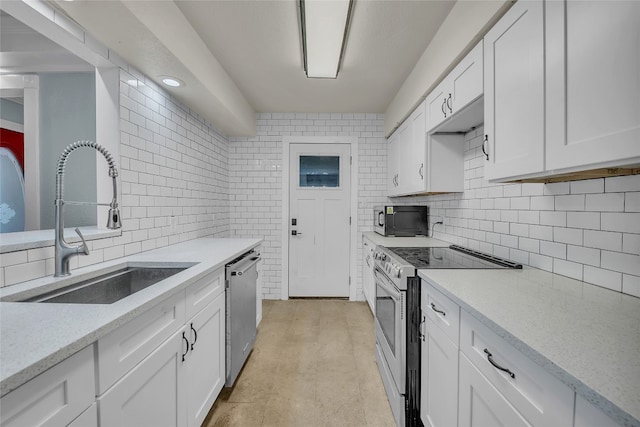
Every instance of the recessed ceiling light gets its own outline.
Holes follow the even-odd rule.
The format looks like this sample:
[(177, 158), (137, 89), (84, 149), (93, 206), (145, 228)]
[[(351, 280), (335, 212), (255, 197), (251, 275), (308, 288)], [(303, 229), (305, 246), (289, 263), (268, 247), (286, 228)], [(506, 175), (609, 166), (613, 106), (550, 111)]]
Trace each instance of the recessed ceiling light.
[(170, 87), (181, 87), (185, 86), (185, 83), (181, 80), (175, 77), (169, 76), (158, 76), (160, 77), (163, 84)]

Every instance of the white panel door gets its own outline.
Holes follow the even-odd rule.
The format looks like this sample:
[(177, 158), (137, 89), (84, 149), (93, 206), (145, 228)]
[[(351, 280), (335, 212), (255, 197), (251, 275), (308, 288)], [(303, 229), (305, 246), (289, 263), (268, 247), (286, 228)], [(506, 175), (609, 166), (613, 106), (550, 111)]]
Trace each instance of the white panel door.
[(186, 421), (185, 383), (182, 356), (185, 352), (186, 338), (183, 338), (183, 331), (178, 331), (126, 375), (102, 396), (98, 399), (99, 409), (99, 426), (104, 427), (119, 427), (126, 426), (147, 427), (157, 427), (161, 426), (174, 427), (184, 426)]
[[(423, 343), (422, 371), (426, 371), (422, 377), (426, 382), (421, 385), (421, 414), (424, 426), (439, 427), (456, 426), (458, 413), (458, 348), (432, 321), (426, 320), (426, 344)], [(424, 352), (426, 348), (427, 353), (426, 358)]]
[(459, 427), (489, 426), (496, 427), (524, 427), (528, 427), (532, 425), (508, 402), (462, 353), (460, 353), (459, 374)]
[(349, 297), (350, 218), (350, 144), (290, 144), (290, 204), (289, 233), (289, 296), (326, 296)]
[(225, 294), (222, 293), (204, 309), (188, 322), (185, 328), (189, 332), (190, 350), (185, 363), (187, 380), (187, 426), (192, 427), (201, 425), (223, 387), (225, 383), (225, 355), (226, 351), (225, 340)]
[(547, 143), (546, 168), (550, 170), (580, 166), (587, 170), (590, 165), (640, 156), (640, 1), (553, 1), (546, 3), (545, 21), (546, 26), (547, 114)]
[(484, 106), (486, 142), (484, 148), (488, 154), (484, 170), (486, 180), (505, 178), (544, 171), (544, 40), (543, 3), (539, 1), (518, 1), (487, 34), (484, 39)]

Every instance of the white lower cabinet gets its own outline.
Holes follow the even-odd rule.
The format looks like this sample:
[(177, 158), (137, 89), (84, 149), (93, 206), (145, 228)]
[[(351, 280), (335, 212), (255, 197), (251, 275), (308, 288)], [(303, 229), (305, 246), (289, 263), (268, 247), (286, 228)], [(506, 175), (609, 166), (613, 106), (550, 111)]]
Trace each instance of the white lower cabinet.
[(458, 341), (459, 307), (445, 296), (423, 281), (421, 296), (422, 326), (421, 335), (422, 342), (421, 353), (421, 392), (420, 396), (421, 420), (426, 427), (445, 427), (457, 425), (458, 385)]
[(225, 348), (224, 344), (225, 332), (225, 295), (221, 294), (182, 328), (173, 335), (130, 371), (103, 395), (99, 399), (100, 427), (145, 426), (200, 426), (216, 398), (224, 385), (225, 373)]
[(512, 427), (533, 425), (526, 420), (461, 352), (460, 360), (459, 421), (459, 427), (484, 426), (499, 426)]
[[(528, 423), (535, 426), (553, 425), (564, 426), (573, 424), (574, 393), (571, 389), (536, 364), (464, 310), (461, 315), (460, 350), (481, 374), (515, 410)], [(477, 394), (478, 398), (482, 399), (481, 389), (473, 389), (472, 380), (466, 380), (461, 371), (460, 384), (465, 384), (466, 390), (461, 387), (460, 394), (461, 398), (459, 410), (461, 425), (476, 425), (475, 423), (465, 424), (473, 410), (473, 402), (467, 399), (472, 391)]]
[(181, 426), (185, 424), (186, 416), (185, 392), (186, 380), (183, 370), (182, 356), (188, 343), (184, 343), (183, 332), (179, 331), (171, 337), (128, 373), (102, 396), (98, 398), (99, 405), (100, 427), (151, 426)]
[(188, 326), (190, 333), (197, 333), (197, 339), (191, 341), (189, 352), (185, 361), (187, 385), (185, 390), (187, 395), (187, 415), (188, 419), (187, 426), (200, 426), (204, 420), (225, 383), (225, 356), (226, 352), (225, 339), (225, 297), (224, 292), (206, 308), (192, 319)]
[[(0, 400), (0, 425), (5, 427), (44, 426), (67, 426), (84, 413), (91, 406), (95, 399), (95, 374), (93, 344), (83, 349), (4, 396)], [(96, 426), (96, 419), (91, 420), (91, 413), (82, 418), (87, 423), (82, 425)]]
[[(224, 385), (225, 379), (225, 312), (224, 269), (219, 269), (193, 284), (184, 291), (169, 298), (103, 338), (98, 343), (99, 371), (104, 379), (98, 398), (100, 427), (115, 426), (200, 426)], [(121, 376), (111, 385), (115, 374), (125, 371)]]
[(576, 398), (575, 415), (574, 427), (604, 427), (617, 426), (619, 425), (602, 411), (594, 406), (581, 396), (577, 394)]
[(372, 312), (375, 316), (375, 300), (376, 294), (374, 274), (373, 272), (374, 266), (374, 256), (373, 256), (376, 245), (371, 241), (365, 237), (363, 238), (362, 269), (362, 284), (364, 297), (369, 305)]
[(422, 421), (425, 426), (438, 427), (457, 426), (458, 382), (458, 347), (436, 326), (432, 322), (426, 321), (426, 334), (423, 339), (422, 347), (423, 355), (422, 376), (423, 386), (421, 392)]

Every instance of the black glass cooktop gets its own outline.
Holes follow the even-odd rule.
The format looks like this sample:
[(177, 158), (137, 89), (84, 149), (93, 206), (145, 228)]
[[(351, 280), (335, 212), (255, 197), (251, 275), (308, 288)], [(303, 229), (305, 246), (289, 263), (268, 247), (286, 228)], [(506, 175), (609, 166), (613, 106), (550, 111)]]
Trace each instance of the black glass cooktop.
[(392, 247), (386, 248), (417, 269), (488, 269), (517, 268), (521, 269), (522, 265), (498, 257), (455, 245), (448, 247)]

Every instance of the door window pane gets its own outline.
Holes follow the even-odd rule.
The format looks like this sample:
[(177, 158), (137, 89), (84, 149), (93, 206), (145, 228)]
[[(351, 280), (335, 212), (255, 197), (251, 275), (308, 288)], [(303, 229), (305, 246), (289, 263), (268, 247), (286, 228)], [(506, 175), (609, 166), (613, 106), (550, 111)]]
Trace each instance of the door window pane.
[(300, 156), (300, 164), (299, 187), (339, 187), (339, 156)]

